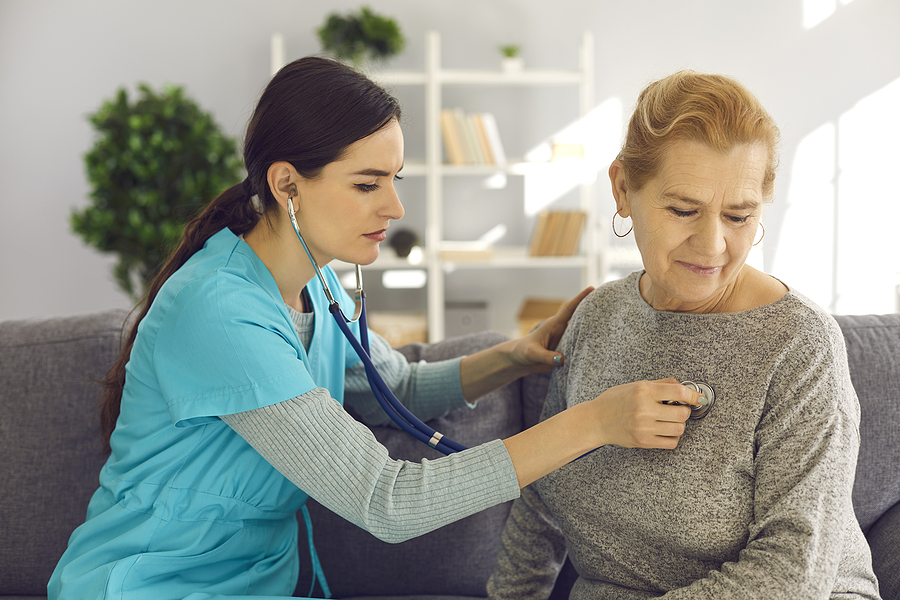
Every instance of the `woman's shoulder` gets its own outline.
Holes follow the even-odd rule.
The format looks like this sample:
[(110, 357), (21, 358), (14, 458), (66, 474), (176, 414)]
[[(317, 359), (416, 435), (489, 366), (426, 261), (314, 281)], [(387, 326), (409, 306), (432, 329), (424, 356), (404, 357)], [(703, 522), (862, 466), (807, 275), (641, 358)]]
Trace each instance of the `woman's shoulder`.
[(749, 310), (776, 303), (787, 295), (790, 291), (788, 287), (778, 279), (768, 274), (758, 270), (746, 264), (741, 271), (741, 284), (740, 305), (735, 312), (742, 310)]

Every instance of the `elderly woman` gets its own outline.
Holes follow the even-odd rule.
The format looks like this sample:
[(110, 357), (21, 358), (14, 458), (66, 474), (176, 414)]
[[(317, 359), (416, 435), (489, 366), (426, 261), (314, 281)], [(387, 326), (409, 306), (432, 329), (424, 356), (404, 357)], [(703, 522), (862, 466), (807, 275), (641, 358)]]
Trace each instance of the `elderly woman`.
[(879, 598), (868, 547), (854, 516), (851, 497), (858, 446), (859, 405), (850, 381), (841, 331), (832, 318), (800, 293), (744, 263), (761, 228), (762, 206), (772, 198), (779, 134), (776, 125), (754, 96), (731, 78), (681, 71), (649, 86), (640, 94), (623, 149), (608, 171), (619, 217), (630, 218), (645, 270), (598, 288), (580, 304), (559, 346), (567, 363), (553, 374), (542, 419), (592, 398), (605, 389), (630, 381), (670, 377), (704, 384), (711, 407), (703, 417), (689, 420), (675, 452), (605, 446), (534, 483), (515, 502), (503, 536), (503, 546), (488, 589), (491, 598), (546, 599), (567, 553), (579, 575), (571, 593), (572, 599), (715, 598)]

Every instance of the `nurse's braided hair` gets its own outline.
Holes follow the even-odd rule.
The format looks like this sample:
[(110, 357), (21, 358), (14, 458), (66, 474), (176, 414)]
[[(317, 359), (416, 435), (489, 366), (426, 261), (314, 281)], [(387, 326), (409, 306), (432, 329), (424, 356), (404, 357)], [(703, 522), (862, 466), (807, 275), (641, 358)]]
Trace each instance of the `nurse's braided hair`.
[(110, 439), (119, 415), (126, 370), (140, 321), (144, 318), (165, 281), (174, 273), (216, 233), (227, 226), (236, 236), (247, 232), (278, 205), (267, 183), (267, 170), (274, 162), (287, 161), (306, 179), (317, 178), (325, 166), (341, 157), (348, 146), (376, 132), (394, 119), (400, 120), (401, 109), (397, 100), (365, 76), (342, 63), (319, 57), (305, 57), (286, 65), (271, 80), (262, 94), (247, 128), (243, 153), (247, 179), (223, 192), (186, 225), (181, 241), (149, 287), (144, 299), (135, 309), (138, 313), (130, 328), (120, 354), (104, 380), (104, 396), (101, 408), (101, 430), (104, 453), (111, 453)]

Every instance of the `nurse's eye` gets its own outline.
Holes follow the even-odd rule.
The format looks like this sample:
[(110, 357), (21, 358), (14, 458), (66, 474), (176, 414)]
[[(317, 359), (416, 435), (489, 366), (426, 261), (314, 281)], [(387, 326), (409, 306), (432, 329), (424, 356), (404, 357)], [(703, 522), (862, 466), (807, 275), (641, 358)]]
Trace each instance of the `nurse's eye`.
[(381, 187), (377, 183), (375, 184), (356, 184), (356, 187), (363, 192), (367, 193), (376, 191)]

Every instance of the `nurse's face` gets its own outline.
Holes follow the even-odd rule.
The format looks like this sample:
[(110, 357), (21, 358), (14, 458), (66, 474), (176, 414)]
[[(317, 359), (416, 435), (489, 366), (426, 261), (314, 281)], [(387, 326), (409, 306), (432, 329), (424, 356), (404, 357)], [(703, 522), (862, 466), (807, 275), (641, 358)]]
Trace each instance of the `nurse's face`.
[(327, 165), (317, 179), (301, 179), (298, 185), (298, 194), (293, 200), (299, 227), (310, 250), (321, 266), (334, 259), (361, 265), (371, 264), (379, 256), (379, 244), (386, 239), (390, 221), (400, 219), (405, 212), (393, 185), (403, 165), (404, 141), (399, 123), (395, 119), (379, 131), (349, 146), (342, 158)]
[(646, 273), (642, 278), (640, 286), (642, 298), (658, 310), (686, 312), (718, 312), (739, 299), (736, 283), (753, 243), (761, 215), (763, 202), (762, 187), (766, 163), (766, 150), (762, 144), (741, 145), (724, 154), (701, 143), (684, 141), (675, 144), (668, 152), (659, 173), (640, 190), (628, 190), (621, 163), (616, 160), (610, 170), (619, 215), (633, 218), (635, 239), (641, 254)]

